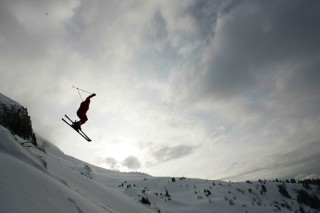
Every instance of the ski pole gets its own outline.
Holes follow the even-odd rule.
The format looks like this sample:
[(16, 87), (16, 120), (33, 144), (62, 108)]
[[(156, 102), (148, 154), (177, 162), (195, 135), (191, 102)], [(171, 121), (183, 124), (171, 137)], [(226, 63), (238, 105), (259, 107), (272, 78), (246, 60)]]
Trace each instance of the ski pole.
[(82, 89), (78, 88), (74, 86), (71, 86), (74, 88), (78, 90), (80, 90), (87, 93), (92, 94), (93, 94), (93, 93), (86, 91)]

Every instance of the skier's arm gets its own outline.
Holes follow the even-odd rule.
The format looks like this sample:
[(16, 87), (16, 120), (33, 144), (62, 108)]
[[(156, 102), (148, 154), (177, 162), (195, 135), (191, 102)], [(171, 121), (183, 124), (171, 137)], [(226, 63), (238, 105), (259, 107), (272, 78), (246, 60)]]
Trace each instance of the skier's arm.
[(89, 96), (86, 98), (86, 101), (95, 96), (97, 95), (95, 94), (93, 94)]

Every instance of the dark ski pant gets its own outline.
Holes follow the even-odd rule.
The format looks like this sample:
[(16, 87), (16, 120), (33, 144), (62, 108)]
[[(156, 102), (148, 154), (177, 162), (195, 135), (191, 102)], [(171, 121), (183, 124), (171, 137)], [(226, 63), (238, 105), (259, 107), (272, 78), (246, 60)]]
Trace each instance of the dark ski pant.
[(86, 115), (86, 112), (80, 111), (82, 110), (78, 110), (77, 113), (77, 115), (80, 119), (81, 124), (84, 124), (88, 119)]

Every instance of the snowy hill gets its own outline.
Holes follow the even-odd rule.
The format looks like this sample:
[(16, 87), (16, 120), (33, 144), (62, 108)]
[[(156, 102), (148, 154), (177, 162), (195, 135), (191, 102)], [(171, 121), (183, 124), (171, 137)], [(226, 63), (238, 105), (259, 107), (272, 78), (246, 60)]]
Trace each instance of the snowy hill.
[[(182, 212), (297, 212), (320, 212), (319, 189), (319, 181), (297, 183), (295, 180), (281, 181), (269, 181), (263, 180), (234, 183), (214, 180), (205, 180), (180, 177), (154, 177), (141, 173), (124, 173), (100, 168), (64, 154), (60, 149), (44, 139), (37, 137), (37, 144), (30, 143), (29, 139), (23, 139), (14, 132), (0, 125), (0, 212), (42, 212), (46, 213), (61, 212), (75, 213), (108, 212)], [(20, 107), (17, 103), (8, 101), (14, 105)]]
[(22, 147), (18, 142), (24, 142), (24, 140), (13, 135), (5, 127), (0, 126), (0, 166), (1, 170), (0, 181), (0, 202), (1, 212), (69, 212), (147, 212), (153, 212), (132, 199), (118, 190), (114, 189), (88, 178), (73, 170), (70, 166), (73, 162), (64, 159), (51, 153), (49, 148), (47, 154), (39, 150), (32, 146), (27, 148)]
[[(277, 212), (290, 212), (295, 211), (300, 212), (302, 208), (307, 212), (319, 212), (319, 204), (312, 208), (308, 205), (298, 202), (298, 198), (302, 191), (310, 195), (307, 199), (312, 203), (312, 199), (319, 194), (319, 186), (302, 184), (289, 181), (287, 182), (263, 181), (235, 183), (185, 178), (155, 177), (139, 173), (124, 173), (100, 168), (86, 163), (69, 156), (64, 155), (58, 148), (48, 142), (38, 141), (43, 144), (45, 152), (33, 146), (24, 147), (20, 144), (26, 141), (14, 134), (0, 125), (0, 166), (1, 170), (0, 181), (0, 204), (2, 212), (129, 212), (152, 212), (156, 210), (163, 212)], [(150, 202), (150, 205), (141, 203), (142, 199), (146, 203)]]

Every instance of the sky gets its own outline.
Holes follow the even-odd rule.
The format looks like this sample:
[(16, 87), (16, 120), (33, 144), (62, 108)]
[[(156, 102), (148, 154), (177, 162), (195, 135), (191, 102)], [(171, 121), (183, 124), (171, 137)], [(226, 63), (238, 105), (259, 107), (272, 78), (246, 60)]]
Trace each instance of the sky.
[[(0, 92), (27, 107), (35, 132), (59, 147), (63, 152), (92, 164), (109, 169), (127, 172), (138, 171), (155, 176), (168, 176), (241, 181), (249, 179), (298, 178), (315, 178), (320, 176), (320, 2), (316, 0), (249, 1), (195, 0), (174, 1), (166, 0), (127, 0), (123, 1), (97, 0), (88, 1), (76, 0), (37, 1), (33, 0), (0, 0)], [(66, 114), (77, 120), (76, 112), (83, 98), (90, 94), (81, 91), (81, 98), (74, 86), (98, 95), (92, 99), (87, 115), (89, 119), (81, 128), (93, 141), (89, 144), (60, 120)]]

